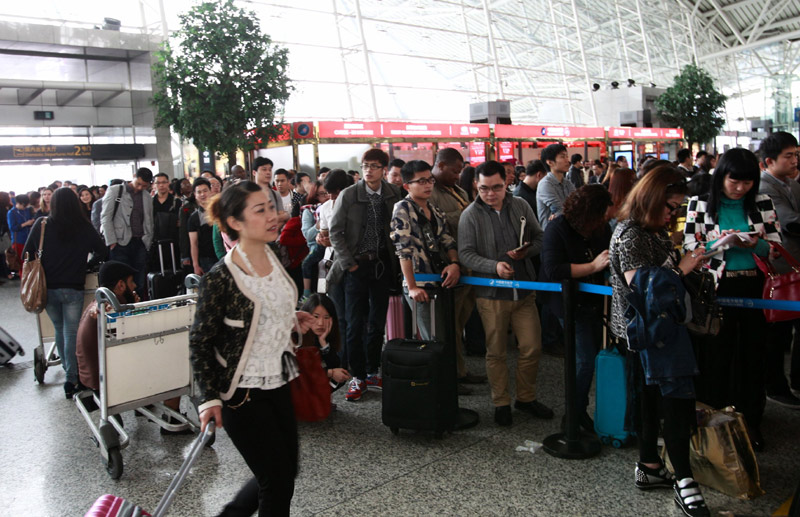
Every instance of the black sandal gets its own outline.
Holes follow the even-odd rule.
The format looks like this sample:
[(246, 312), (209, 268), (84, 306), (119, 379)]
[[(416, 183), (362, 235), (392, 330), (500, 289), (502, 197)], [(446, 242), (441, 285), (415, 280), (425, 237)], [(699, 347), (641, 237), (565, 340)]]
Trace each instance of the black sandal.
[[(691, 478), (685, 478), (675, 483), (675, 502), (686, 517), (710, 517), (711, 513), (706, 504), (703, 496), (699, 488), (698, 483)], [(681, 488), (681, 482), (689, 481)]]

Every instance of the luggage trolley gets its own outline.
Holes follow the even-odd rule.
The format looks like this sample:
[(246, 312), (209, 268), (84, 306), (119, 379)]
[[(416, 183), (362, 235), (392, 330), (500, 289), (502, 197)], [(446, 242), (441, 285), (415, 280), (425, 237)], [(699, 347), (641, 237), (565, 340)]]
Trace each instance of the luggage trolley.
[[(55, 332), (53, 324), (46, 312), (46, 311), (36, 314), (36, 320), (39, 343), (34, 349), (33, 368), (35, 379), (39, 384), (43, 384), (45, 374), (48, 368), (52, 366), (56, 366), (61, 364), (61, 358), (58, 357), (55, 342)], [(96, 290), (98, 286), (98, 276), (97, 272), (87, 273), (84, 289), (84, 295), (83, 309), (84, 311), (94, 298)]]
[[(163, 401), (184, 395), (192, 396), (193, 388), (188, 342), (188, 333), (194, 319), (197, 293), (125, 305), (121, 305), (114, 294), (107, 288), (99, 288), (96, 293), (98, 308), (99, 397), (89, 389), (75, 395), (75, 403), (89, 426), (107, 464), (107, 471), (113, 480), (122, 476), (123, 462), (120, 451), (129, 445), (129, 437), (118, 420), (110, 417), (131, 410), (136, 410), (164, 429), (176, 431), (189, 427), (196, 431), (199, 427), (179, 412), (165, 406)], [(100, 410), (99, 422), (94, 421), (87, 406), (92, 400)], [(179, 424), (170, 424), (162, 415), (176, 419)], [(186, 280), (187, 285), (197, 286), (197, 278)], [(111, 304), (112, 312), (107, 311), (107, 304)]]

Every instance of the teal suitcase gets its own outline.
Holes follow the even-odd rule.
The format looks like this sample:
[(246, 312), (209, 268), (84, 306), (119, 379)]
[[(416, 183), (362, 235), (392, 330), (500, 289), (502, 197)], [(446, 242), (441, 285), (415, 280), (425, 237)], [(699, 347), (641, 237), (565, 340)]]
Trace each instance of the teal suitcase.
[(627, 400), (626, 358), (619, 353), (615, 347), (598, 352), (595, 365), (596, 387), (595, 430), (602, 443), (612, 445), (616, 448), (622, 447), (631, 438), (631, 434), (624, 429)]

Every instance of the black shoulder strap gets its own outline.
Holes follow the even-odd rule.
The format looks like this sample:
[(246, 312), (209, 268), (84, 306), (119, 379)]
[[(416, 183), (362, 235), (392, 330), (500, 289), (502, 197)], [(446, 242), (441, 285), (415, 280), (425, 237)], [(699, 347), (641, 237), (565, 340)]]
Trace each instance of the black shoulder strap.
[(123, 189), (125, 188), (125, 184), (124, 183), (120, 185), (119, 195), (115, 198), (115, 205), (112, 217), (112, 224), (115, 218), (121, 202), (121, 198), (123, 194)]

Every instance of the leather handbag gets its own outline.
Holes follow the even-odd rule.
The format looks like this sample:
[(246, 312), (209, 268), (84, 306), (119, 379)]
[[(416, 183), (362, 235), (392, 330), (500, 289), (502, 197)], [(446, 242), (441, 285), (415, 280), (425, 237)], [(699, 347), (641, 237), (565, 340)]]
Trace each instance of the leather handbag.
[(5, 257), (7, 265), (10, 271), (15, 272), (19, 271), (21, 267), (20, 261), (16, 251), (13, 246), (9, 246), (5, 251)]
[[(766, 300), (786, 300), (795, 301), (800, 300), (800, 263), (784, 248), (778, 243), (770, 242), (771, 247), (778, 251), (793, 271), (782, 274), (778, 274), (769, 260), (760, 257), (755, 254), (753, 256), (759, 269), (763, 272), (766, 277), (761, 297)], [(800, 317), (800, 312), (774, 309), (764, 309), (765, 319), (770, 323), (793, 320)]]
[(299, 367), (299, 375), (290, 384), (296, 420), (308, 422), (314, 422), (324, 420), (331, 414), (331, 389), (326, 372), (323, 368), (319, 347), (312, 346), (301, 346), (295, 350), (296, 359)]
[(691, 300), (691, 319), (686, 325), (688, 330), (695, 335), (706, 335), (715, 336), (720, 332), (722, 317), (722, 311), (716, 300), (716, 288), (713, 275), (710, 271), (693, 271), (683, 277), (683, 284)]
[(20, 295), (22, 303), (26, 311), (34, 313), (41, 313), (45, 308), (47, 304), (47, 287), (44, 269), (41, 262), (43, 250), (43, 245), (46, 223), (46, 219), (43, 218), (40, 227), (40, 236), (38, 248), (35, 258), (32, 259), (27, 253), (22, 268), (22, 274), (20, 290)]

